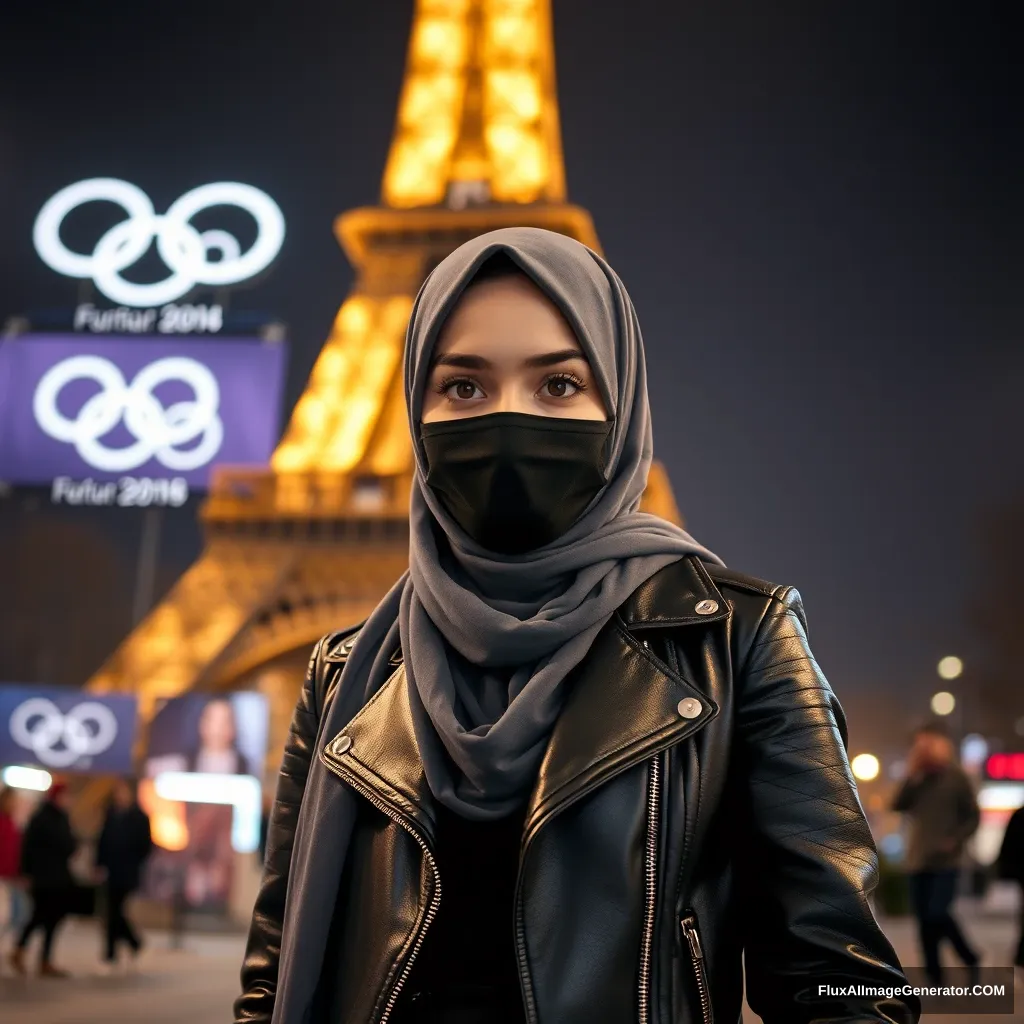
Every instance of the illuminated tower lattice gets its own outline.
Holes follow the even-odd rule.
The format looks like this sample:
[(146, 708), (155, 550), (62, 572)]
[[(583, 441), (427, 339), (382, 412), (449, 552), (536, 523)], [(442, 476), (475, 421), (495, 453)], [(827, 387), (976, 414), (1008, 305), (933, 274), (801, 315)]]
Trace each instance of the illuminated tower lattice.
[[(355, 286), (344, 302), (268, 469), (218, 470), (202, 515), (206, 541), (203, 553), (163, 600), (124, 641), (90, 682), (92, 688), (136, 691), (147, 716), (155, 700), (195, 688), (256, 687), (267, 693), (274, 709), (273, 739), (281, 741), (311, 645), (323, 632), (362, 620), (405, 566), (407, 554), (407, 500), (411, 462), (401, 374), (402, 339), (415, 294), (426, 272), (469, 237), (503, 226), (535, 225), (564, 233), (599, 248), (588, 212), (567, 203), (556, 94), (549, 0), (417, 0), (394, 136), (384, 172), (380, 205), (348, 211), (336, 220), (335, 233), (356, 270)], [(678, 522), (679, 517), (668, 481), (656, 463), (643, 507)]]

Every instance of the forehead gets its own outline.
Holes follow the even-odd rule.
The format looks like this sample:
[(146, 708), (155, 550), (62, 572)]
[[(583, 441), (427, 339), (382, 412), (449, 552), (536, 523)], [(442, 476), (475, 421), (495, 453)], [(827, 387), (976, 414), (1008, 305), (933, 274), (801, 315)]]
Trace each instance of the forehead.
[(572, 348), (582, 353), (582, 349), (574, 331), (554, 301), (525, 274), (515, 273), (468, 285), (441, 327), (434, 349), (435, 355), (455, 349), (468, 350), (474, 346), (487, 345), (498, 347), (510, 355), (552, 342), (562, 349)]

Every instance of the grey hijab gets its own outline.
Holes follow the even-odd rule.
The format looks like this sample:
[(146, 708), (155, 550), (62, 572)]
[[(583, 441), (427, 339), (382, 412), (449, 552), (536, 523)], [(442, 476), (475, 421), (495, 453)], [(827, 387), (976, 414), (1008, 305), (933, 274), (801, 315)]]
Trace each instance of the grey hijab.
[[(464, 244), (439, 265), (425, 281), (414, 306), (407, 337), (404, 381), (417, 466), (411, 494), (410, 565), (364, 624), (346, 662), (335, 696), (320, 722), (316, 750), (340, 732), (390, 676), (389, 656), (401, 643), (416, 734), (429, 787), (438, 801), (468, 818), (498, 818), (527, 799), (573, 671), (604, 624), (635, 589), (664, 566), (692, 553), (716, 562), (720, 561), (675, 525), (637, 511), (651, 461), (652, 442), (642, 342), (633, 306), (619, 278), (598, 255), (571, 239), (540, 229), (514, 228), (489, 233)], [(480, 549), (450, 518), (424, 483), (426, 464), (418, 423), (432, 349), (442, 323), (475, 273), (488, 258), (504, 252), (553, 299), (577, 334), (614, 418), (605, 486), (572, 528), (550, 546), (523, 555), (503, 556)], [(295, 820), (278, 969), (271, 981), (275, 995), (273, 1024), (302, 1024), (314, 1016), (320, 975), (343, 870), (362, 800), (313, 755), (300, 808), (276, 802), (270, 837), (290, 835)]]
[[(565, 694), (568, 675), (584, 657), (598, 631), (638, 586), (667, 564), (691, 553), (719, 561), (681, 529), (661, 518), (637, 511), (651, 465), (652, 435), (642, 340), (634, 308), (619, 278), (602, 258), (580, 243), (560, 234), (535, 228), (511, 228), (484, 234), (458, 248), (429, 275), (419, 294), (409, 323), (405, 359), (405, 392), (416, 462), (411, 502), (410, 574), (401, 594), (399, 622), (415, 728), (428, 783), (435, 799), (467, 818), (499, 818), (527, 798)], [(546, 547), (521, 555), (499, 555), (479, 547), (452, 519), (424, 480), (428, 466), (420, 435), (420, 416), (434, 345), (444, 321), (480, 266), (503, 252), (555, 302), (572, 327), (590, 363), (606, 406), (614, 416), (604, 488), (567, 533)]]

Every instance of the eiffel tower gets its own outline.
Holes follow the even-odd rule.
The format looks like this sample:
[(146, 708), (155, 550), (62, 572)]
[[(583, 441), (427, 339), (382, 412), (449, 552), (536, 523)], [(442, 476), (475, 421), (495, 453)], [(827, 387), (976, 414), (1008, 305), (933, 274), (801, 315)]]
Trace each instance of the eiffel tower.
[[(280, 750), (311, 646), (321, 634), (363, 620), (407, 565), (409, 491), (412, 468), (401, 368), (404, 333), (415, 295), (426, 274), (454, 248), (475, 235), (505, 226), (532, 225), (564, 233), (600, 251), (589, 213), (567, 202), (555, 81), (550, 0), (417, 0), (396, 124), (383, 178), (380, 206), (354, 209), (336, 219), (335, 234), (356, 271), (355, 287), (343, 303), (268, 469), (218, 468), (201, 514), (206, 545), (200, 557), (88, 683), (93, 690), (135, 691), (147, 720), (156, 700), (196, 689), (258, 688), (271, 701), (271, 761)], [(681, 522), (666, 474), (656, 462), (641, 507), (676, 522)]]

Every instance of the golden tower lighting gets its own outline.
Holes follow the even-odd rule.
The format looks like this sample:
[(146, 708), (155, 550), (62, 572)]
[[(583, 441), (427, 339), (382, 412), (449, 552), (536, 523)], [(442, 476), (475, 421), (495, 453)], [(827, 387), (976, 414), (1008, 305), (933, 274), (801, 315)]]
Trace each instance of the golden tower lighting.
[[(363, 620), (407, 564), (409, 487), (412, 462), (405, 415), (401, 359), (405, 328), (415, 294), (427, 272), (463, 241), (502, 226), (531, 225), (558, 231), (600, 250), (589, 213), (567, 202), (556, 93), (549, 0), (417, 0), (397, 116), (378, 205), (349, 211), (337, 219), (334, 232), (356, 271), (355, 284), (342, 306), (268, 468), (218, 468), (201, 515), (206, 543), (199, 559), (127, 638), (88, 683), (95, 690), (134, 690), (147, 718), (156, 700), (194, 689), (254, 688), (268, 694), (272, 710), (271, 750), (280, 748), (312, 643), (324, 632)], [(661, 464), (654, 464), (642, 508), (677, 522), (681, 519)]]

